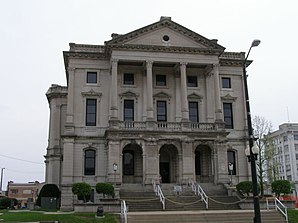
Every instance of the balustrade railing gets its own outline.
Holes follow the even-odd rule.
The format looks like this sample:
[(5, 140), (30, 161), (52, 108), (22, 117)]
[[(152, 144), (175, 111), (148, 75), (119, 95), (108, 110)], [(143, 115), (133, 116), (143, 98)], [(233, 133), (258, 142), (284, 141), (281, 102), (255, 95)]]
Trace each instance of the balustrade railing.
[(189, 185), (191, 186), (192, 190), (195, 194), (196, 195), (200, 197), (205, 204), (207, 210), (208, 208), (208, 197), (200, 185), (193, 181), (194, 180), (189, 179)]
[(152, 184), (154, 191), (157, 197), (158, 196), (160, 200), (160, 201), (162, 204), (163, 210), (165, 210), (165, 198), (163, 194), (159, 184), (158, 183), (157, 185), (155, 180), (152, 180)]
[(127, 223), (127, 216), (128, 208), (127, 208), (125, 200), (121, 200), (121, 217), (124, 221), (124, 223)]
[(216, 130), (216, 125), (213, 123), (194, 123), (168, 122), (149, 122), (151, 123), (140, 121), (121, 121), (119, 124), (119, 128), (121, 129), (136, 130), (142, 130), (149, 129), (161, 131), (180, 131), (184, 130), (191, 131), (212, 131)]

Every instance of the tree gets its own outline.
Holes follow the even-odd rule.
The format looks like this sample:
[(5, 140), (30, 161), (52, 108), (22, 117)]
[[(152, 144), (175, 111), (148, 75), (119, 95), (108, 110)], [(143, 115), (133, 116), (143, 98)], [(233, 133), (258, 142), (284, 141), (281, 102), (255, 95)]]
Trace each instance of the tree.
[(0, 198), (0, 209), (14, 208), (12, 207), (15, 206), (18, 204), (18, 200), (14, 198), (13, 198), (4, 197)]
[(272, 130), (272, 125), (271, 121), (266, 120), (264, 117), (258, 116), (254, 116), (252, 123), (254, 131), (254, 135), (256, 138), (256, 142), (259, 148), (259, 153), (258, 158), (256, 161), (258, 176), (258, 178), (260, 186), (260, 195), (263, 196), (264, 194), (264, 180), (267, 174), (267, 164), (270, 163), (273, 158), (274, 154), (266, 152), (265, 147), (266, 149), (265, 145), (268, 144), (268, 138), (264, 137)]
[(272, 182), (271, 186), (272, 188), (272, 192), (274, 192), (278, 198), (282, 193), (285, 194), (289, 194), (291, 191), (291, 185), (289, 181), (287, 180), (277, 180), (273, 182)]
[(104, 197), (106, 195), (114, 195), (114, 188), (112, 184), (110, 183), (97, 183), (96, 186), (96, 192), (100, 194), (101, 193), (103, 193)]
[(84, 182), (79, 182), (81, 183), (76, 183), (72, 185), (72, 192), (77, 195), (79, 200), (84, 200), (84, 202), (86, 202), (90, 199), (91, 193), (91, 186), (88, 184)]

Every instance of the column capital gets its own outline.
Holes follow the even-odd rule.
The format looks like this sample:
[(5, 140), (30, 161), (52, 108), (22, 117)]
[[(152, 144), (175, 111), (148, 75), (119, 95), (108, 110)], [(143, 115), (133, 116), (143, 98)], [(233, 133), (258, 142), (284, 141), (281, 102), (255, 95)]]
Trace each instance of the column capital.
[(154, 62), (153, 60), (146, 60), (146, 64), (147, 68), (149, 66), (153, 67), (152, 66)]
[(180, 66), (183, 67), (181, 66), (185, 66), (189, 63), (185, 62), (180, 62)]
[(111, 58), (111, 61), (114, 65), (114, 63), (118, 63), (119, 61), (119, 59), (115, 58)]
[(220, 65), (219, 63), (215, 63), (211, 65), (213, 65), (213, 68), (218, 69)]
[(69, 67), (68, 65), (67, 70), (69, 72), (74, 72), (75, 70), (75, 68), (73, 67)]

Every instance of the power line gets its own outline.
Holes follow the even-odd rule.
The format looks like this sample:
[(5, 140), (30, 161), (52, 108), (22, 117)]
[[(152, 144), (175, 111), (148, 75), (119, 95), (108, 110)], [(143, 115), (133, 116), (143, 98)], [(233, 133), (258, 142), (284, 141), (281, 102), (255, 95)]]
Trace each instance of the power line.
[(44, 165), (44, 163), (37, 162), (33, 161), (26, 160), (18, 158), (5, 155), (0, 154), (0, 156), (7, 158), (16, 160), (30, 163), (36, 164), (40, 164)]

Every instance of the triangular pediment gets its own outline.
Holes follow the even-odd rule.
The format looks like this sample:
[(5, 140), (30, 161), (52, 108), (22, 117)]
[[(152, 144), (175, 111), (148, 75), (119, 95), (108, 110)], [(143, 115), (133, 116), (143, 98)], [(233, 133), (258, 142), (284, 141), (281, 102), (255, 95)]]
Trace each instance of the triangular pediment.
[(172, 97), (168, 94), (164, 92), (158, 92), (160, 93), (156, 93), (154, 96), (154, 98), (168, 98)]
[(223, 52), (225, 48), (217, 44), (217, 40), (210, 40), (184, 27), (179, 24), (172, 21), (170, 17), (162, 17), (160, 21), (123, 35), (113, 34), (113, 39), (106, 42), (106, 45), (115, 46), (119, 45), (124, 46), (152, 46), (177, 47), (194, 48), (199, 49), (214, 50)]
[(190, 94), (188, 95), (188, 99), (192, 99), (195, 100), (193, 99), (199, 100), (203, 98), (199, 95), (195, 93)]
[(234, 97), (229, 94), (226, 95), (221, 97), (222, 100), (225, 101), (234, 101), (238, 98), (236, 97)]
[(131, 98), (137, 98), (139, 95), (131, 91), (127, 91), (119, 94), (120, 97)]

